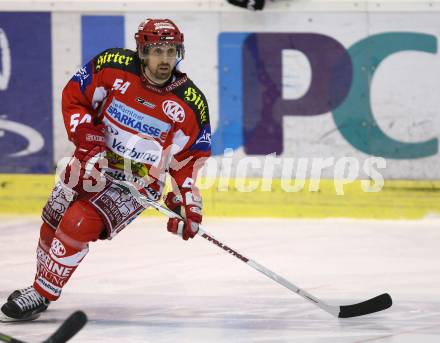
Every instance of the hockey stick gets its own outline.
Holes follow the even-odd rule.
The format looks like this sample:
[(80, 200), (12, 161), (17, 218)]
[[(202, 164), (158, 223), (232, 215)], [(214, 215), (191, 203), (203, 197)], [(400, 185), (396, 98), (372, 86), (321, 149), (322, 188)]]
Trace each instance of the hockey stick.
[[(296, 293), (308, 301), (314, 304), (325, 311), (336, 317), (343, 318), (355, 317), (373, 313), (384, 310), (392, 306), (392, 299), (388, 292), (362, 302), (350, 305), (346, 305), (336, 306), (328, 304), (295, 285), (286, 279), (282, 277), (253, 260), (251, 260), (214, 237), (213, 235), (204, 230), (199, 225), (198, 235), (232, 255), (279, 284)], [(152, 207), (169, 218), (174, 218), (183, 219), (180, 215), (174, 212), (157, 202), (149, 199), (147, 196), (141, 195), (133, 185), (127, 182), (118, 180), (112, 178), (113, 181), (128, 189), (139, 202), (145, 207)]]
[[(80, 311), (76, 311), (70, 315), (52, 335), (41, 343), (62, 343), (67, 342), (71, 338), (83, 328), (87, 321), (87, 317), (84, 312)], [(0, 333), (0, 342), (17, 343), (27, 343), (7, 335)]]

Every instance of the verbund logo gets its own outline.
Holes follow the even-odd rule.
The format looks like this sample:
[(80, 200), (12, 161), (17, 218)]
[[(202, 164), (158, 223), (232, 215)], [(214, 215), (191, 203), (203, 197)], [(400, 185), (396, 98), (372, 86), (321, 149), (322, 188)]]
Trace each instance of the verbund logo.
[[(213, 136), (213, 151), (215, 155), (222, 154), (225, 148), (237, 149), (243, 146), (245, 153), (253, 155), (280, 154), (284, 151), (283, 143), (284, 139), (283, 116), (317, 116), (331, 112), (336, 128), (348, 144), (369, 155), (398, 159), (414, 159), (436, 155), (438, 151), (438, 139), (430, 137), (418, 142), (405, 142), (393, 138), (376, 122), (371, 105), (371, 85), (374, 74), (383, 60), (391, 55), (403, 51), (418, 51), (435, 54), (437, 50), (437, 40), (435, 36), (421, 33), (403, 32), (383, 33), (369, 36), (346, 48), (334, 38), (316, 33), (231, 33), (220, 33), (219, 40), (220, 119), (220, 126)], [(284, 99), (282, 92), (282, 82), (283, 70), (282, 55), (284, 50), (297, 50), (308, 60), (312, 74), (308, 88), (301, 97), (294, 99)]]
[(103, 121), (106, 127), (107, 132), (106, 139), (106, 145), (112, 151), (118, 155), (133, 161), (150, 164), (157, 166), (160, 161), (160, 157), (162, 152), (162, 146), (153, 139), (145, 139), (136, 135), (134, 135), (116, 127), (109, 119), (105, 118)]

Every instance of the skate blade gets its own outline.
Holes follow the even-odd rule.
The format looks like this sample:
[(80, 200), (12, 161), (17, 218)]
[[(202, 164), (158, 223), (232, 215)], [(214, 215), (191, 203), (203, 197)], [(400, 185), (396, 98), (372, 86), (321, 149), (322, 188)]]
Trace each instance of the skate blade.
[(0, 323), (4, 323), (19, 322), (25, 322), (32, 321), (40, 317), (40, 313), (33, 315), (25, 319), (20, 319), (12, 318), (6, 315), (0, 311)]

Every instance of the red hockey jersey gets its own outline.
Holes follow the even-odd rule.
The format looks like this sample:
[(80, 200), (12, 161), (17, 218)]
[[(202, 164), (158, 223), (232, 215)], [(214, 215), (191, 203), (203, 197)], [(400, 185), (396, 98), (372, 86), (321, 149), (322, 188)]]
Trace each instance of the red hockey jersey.
[[(211, 148), (211, 136), (208, 105), (205, 96), (185, 74), (175, 71), (170, 82), (163, 87), (159, 88), (143, 82), (140, 61), (135, 51), (117, 48), (107, 50), (99, 54), (76, 73), (64, 88), (62, 98), (62, 109), (66, 130), (71, 141), (77, 125), (85, 122), (102, 121), (106, 127), (106, 135), (107, 157), (110, 173), (119, 173), (119, 178), (123, 178), (124, 162), (130, 164), (133, 175), (142, 177), (149, 175), (163, 181), (164, 172), (172, 161), (171, 167), (168, 171), (179, 187), (192, 187), (197, 171), (210, 154)], [(160, 177), (151, 172), (158, 168), (162, 171)]]

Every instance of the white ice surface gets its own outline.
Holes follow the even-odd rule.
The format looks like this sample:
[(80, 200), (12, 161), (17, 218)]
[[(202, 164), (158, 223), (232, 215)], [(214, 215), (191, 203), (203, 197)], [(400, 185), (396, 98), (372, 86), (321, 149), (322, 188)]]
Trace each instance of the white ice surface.
[[(395, 303), (391, 309), (368, 316), (349, 319), (336, 319), (199, 237), (187, 243), (166, 232), (164, 218), (143, 218), (137, 220), (112, 241), (102, 241), (91, 244), (90, 252), (66, 287), (60, 300), (51, 304), (49, 309), (35, 322), (12, 324), (0, 324), (0, 332), (31, 342), (42, 342), (73, 311), (80, 309), (86, 312), (90, 322), (71, 342), (316, 342), (337, 343), (384, 342), (440, 342), (440, 220), (402, 221), (233, 219), (206, 218), (204, 228), (244, 254), (329, 303), (342, 305), (364, 300), (384, 292), (390, 292)], [(40, 222), (39, 218), (0, 218), (0, 297), (4, 300), (13, 289), (31, 285), (35, 266), (34, 255)]]

